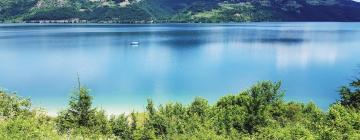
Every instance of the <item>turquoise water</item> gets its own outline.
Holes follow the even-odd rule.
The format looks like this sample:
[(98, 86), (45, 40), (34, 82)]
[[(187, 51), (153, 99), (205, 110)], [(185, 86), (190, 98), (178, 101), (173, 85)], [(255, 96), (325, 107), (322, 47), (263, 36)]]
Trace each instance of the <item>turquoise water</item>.
[[(52, 114), (65, 107), (73, 89), (77, 82), (77, 73), (79, 73), (82, 83), (91, 89), (94, 99), (94, 105), (105, 110), (110, 113), (120, 113), (134, 110), (143, 111), (147, 98), (152, 98), (157, 104), (170, 101), (188, 103), (196, 96), (206, 97), (211, 102), (215, 102), (219, 97), (229, 94), (234, 94), (251, 85), (261, 80), (282, 81), (286, 100), (306, 102), (313, 101), (325, 110), (332, 103), (338, 99), (337, 88), (349, 82), (359, 69), (360, 59), (360, 23), (245, 23), (243, 24), (171, 24), (149, 25), (31, 25), (14, 24), (0, 25), (0, 86), (12, 91), (17, 91), (21, 96), (30, 97), (35, 106), (45, 107)], [(141, 43), (137, 46), (131, 46), (130, 43), (136, 41)]]

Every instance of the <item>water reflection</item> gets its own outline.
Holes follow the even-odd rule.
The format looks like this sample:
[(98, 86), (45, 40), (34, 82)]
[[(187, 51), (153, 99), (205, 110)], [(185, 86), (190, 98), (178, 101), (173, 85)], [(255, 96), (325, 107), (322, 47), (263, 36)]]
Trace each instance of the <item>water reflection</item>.
[(309, 46), (294, 47), (296, 48), (288, 47), (277, 47), (276, 50), (276, 63), (278, 68), (281, 69), (285, 69), (290, 67), (294, 67), (307, 68), (309, 64), (324, 65), (334, 65), (336, 60), (338, 49), (335, 47), (330, 45), (325, 47), (321, 46), (314, 46), (310, 44), (306, 44)]
[[(286, 99), (301, 101), (315, 101), (324, 109), (337, 98), (336, 88), (347, 82), (348, 77), (352, 76), (354, 67), (359, 63), (357, 56), (360, 52), (359, 44), (360, 30), (360, 23), (314, 23), (310, 24), (298, 23), (249, 23), (245, 24), (181, 24), (173, 25), (26, 25), (0, 25), (0, 86), (13, 90), (17, 90), (21, 95), (31, 97), (36, 105), (44, 106), (53, 114), (66, 104), (72, 88), (76, 83), (76, 73), (80, 73), (82, 82), (91, 88), (95, 98), (95, 105), (103, 108), (112, 113), (128, 112), (136, 109), (141, 111), (147, 98), (152, 98), (158, 103), (173, 101), (188, 103), (196, 96), (201, 96), (207, 98), (212, 102), (224, 95), (231, 93), (236, 93), (260, 80), (282, 81), (287, 92)], [(128, 44), (133, 41), (138, 41), (142, 44), (136, 48)]]

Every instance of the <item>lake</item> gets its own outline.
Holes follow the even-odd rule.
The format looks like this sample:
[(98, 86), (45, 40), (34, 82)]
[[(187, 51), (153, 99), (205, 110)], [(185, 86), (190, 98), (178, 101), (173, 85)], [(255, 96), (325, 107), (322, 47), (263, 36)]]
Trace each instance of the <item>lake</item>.
[[(10, 91), (16, 91), (21, 96), (31, 98), (35, 106), (45, 108), (49, 113), (54, 115), (58, 111), (65, 108), (72, 91), (77, 84), (77, 73), (79, 73), (82, 84), (90, 88), (94, 99), (94, 106), (105, 109), (109, 113), (117, 114), (134, 110), (143, 111), (145, 107), (147, 98), (152, 98), (157, 104), (171, 102), (189, 103), (197, 96), (203, 97), (213, 103), (219, 98), (225, 95), (238, 93), (261, 80), (282, 81), (282, 87), (286, 93), (284, 98), (288, 101), (314, 102), (324, 110), (339, 98), (337, 91), (339, 87), (349, 82), (359, 72), (360, 56), (360, 23), (279, 23), (209, 24), (165, 24), (143, 25), (101, 25), (97, 24), (79, 25), (7, 24), (0, 25), (0, 86)], [(140, 45), (129, 45), (135, 41)]]

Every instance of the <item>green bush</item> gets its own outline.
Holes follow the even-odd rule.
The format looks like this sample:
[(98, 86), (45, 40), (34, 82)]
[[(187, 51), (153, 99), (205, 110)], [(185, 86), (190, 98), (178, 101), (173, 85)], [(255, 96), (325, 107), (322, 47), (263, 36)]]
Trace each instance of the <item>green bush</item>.
[(268, 81), (260, 82), (248, 89), (243, 91), (236, 95), (230, 95), (222, 97), (214, 104), (209, 104), (207, 100), (197, 97), (193, 102), (188, 105), (177, 103), (167, 103), (156, 107), (151, 99), (148, 100), (145, 112), (139, 113), (134, 112), (128, 115), (122, 114), (117, 116), (115, 115), (108, 117), (104, 110), (100, 110), (92, 107), (92, 97), (89, 89), (81, 86), (75, 90), (69, 101), (69, 106), (64, 110), (59, 112), (58, 116), (54, 118), (47, 116), (44, 111), (37, 109), (32, 109), (31, 103), (28, 99), (20, 97), (13, 93), (9, 93), (4, 91), (0, 91), (0, 139), (113, 139), (132, 139), (136, 140), (145, 139), (214, 139), (218, 140), (233, 139), (273, 139), (286, 140), (291, 139), (295, 140), (300, 139), (360, 139), (360, 114), (359, 109), (351, 105), (340, 102), (332, 105), (327, 112), (322, 111), (314, 103), (302, 104), (304, 103), (287, 102), (283, 100), (283, 91), (279, 82), (275, 83)]
[(340, 90), (341, 100), (340, 98), (340, 103), (345, 106), (352, 107), (358, 109), (360, 109), (360, 79), (357, 79), (353, 81), (348, 85), (350, 86), (343, 86)]
[(31, 110), (31, 103), (29, 99), (23, 98), (18, 96), (14, 93), (9, 93), (0, 89), (0, 139), (8, 140), (17, 139), (25, 139), (23, 140), (32, 139), (41, 139), (48, 138), (57, 139), (62, 138), (56, 131), (53, 119), (51, 117), (47, 116), (45, 112), (41, 110), (37, 109)]

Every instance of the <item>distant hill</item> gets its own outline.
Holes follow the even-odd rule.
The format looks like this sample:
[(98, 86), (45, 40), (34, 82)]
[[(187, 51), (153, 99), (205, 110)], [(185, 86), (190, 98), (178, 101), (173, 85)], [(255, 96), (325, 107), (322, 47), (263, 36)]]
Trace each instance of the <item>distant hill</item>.
[(0, 22), (34, 22), (51, 20), (76, 22), (107, 22), (124, 23), (147, 22), (237, 22), (260, 21), (360, 21), (360, 3), (350, 0), (0, 0)]

